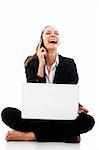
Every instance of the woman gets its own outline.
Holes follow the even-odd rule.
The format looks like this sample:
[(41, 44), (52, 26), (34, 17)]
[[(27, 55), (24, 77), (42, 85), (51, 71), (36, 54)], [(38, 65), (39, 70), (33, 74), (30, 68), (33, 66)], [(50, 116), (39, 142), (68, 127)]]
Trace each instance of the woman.
[[(32, 141), (30, 140), (43, 141), (57, 141), (72, 142), (79, 143), (80, 141), (80, 134), (87, 132), (92, 129), (94, 125), (94, 121), (93, 117), (87, 114), (88, 110), (81, 105), (79, 104), (78, 118), (73, 121), (55, 120), (51, 120), (29, 119), (22, 119), (21, 116), (21, 111), (15, 108), (11, 108), (9, 107), (4, 109), (1, 114), (3, 122), (11, 128), (13, 129), (12, 131), (8, 131), (6, 138), (7, 141), (11, 140)], [(39, 44), (38, 45), (36, 50), (36, 54), (27, 58), (25, 61), (25, 70), (26, 74), (27, 82), (47, 83), (66, 84), (77, 84), (78, 82), (78, 76), (76, 66), (73, 59), (67, 58), (62, 56), (58, 54), (57, 49), (60, 43), (59, 34), (59, 33), (56, 28), (51, 26), (46, 26), (42, 32)]]

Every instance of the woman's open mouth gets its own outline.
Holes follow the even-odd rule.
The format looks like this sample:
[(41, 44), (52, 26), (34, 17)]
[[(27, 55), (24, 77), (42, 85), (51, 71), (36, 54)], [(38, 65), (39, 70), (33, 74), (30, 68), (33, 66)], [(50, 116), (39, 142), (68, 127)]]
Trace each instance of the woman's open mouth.
[(48, 43), (53, 44), (57, 44), (57, 40), (53, 39), (52, 39), (48, 41)]

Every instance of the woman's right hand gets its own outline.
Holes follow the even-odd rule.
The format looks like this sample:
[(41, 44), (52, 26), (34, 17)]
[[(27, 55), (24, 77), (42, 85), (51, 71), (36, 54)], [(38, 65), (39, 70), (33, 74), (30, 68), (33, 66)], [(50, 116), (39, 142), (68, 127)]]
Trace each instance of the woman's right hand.
[(40, 48), (41, 42), (40, 42), (37, 50), (37, 54), (39, 61), (39, 65), (41, 66), (45, 66), (46, 61), (45, 58), (47, 53), (45, 48), (43, 47)]

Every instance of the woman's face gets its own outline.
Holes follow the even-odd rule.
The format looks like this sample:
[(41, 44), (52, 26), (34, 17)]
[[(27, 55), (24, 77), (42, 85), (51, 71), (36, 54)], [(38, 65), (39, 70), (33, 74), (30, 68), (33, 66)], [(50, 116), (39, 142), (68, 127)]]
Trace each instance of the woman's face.
[(43, 37), (44, 44), (47, 50), (51, 50), (49, 49), (54, 50), (55, 48), (55, 51), (58, 47), (60, 43), (59, 34), (59, 33), (55, 27), (49, 26), (45, 28), (43, 32), (42, 39)]

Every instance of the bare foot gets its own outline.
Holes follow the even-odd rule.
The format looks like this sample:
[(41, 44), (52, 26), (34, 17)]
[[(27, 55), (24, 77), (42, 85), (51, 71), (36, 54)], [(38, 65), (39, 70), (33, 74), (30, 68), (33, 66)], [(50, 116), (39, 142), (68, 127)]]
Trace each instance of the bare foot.
[(80, 143), (81, 137), (80, 139), (80, 135), (76, 136), (70, 137), (69, 136), (66, 140), (67, 143)]
[(80, 136), (76, 136), (72, 139), (75, 139), (73, 140), (79, 143), (81, 139)]
[(80, 143), (81, 137), (80, 139), (80, 134), (79, 136), (75, 136), (70, 138), (71, 142), (76, 143)]
[(34, 132), (23, 132), (12, 130), (13, 131), (8, 131), (6, 137), (4, 138), (8, 141), (27, 141), (36, 140), (36, 138)]

